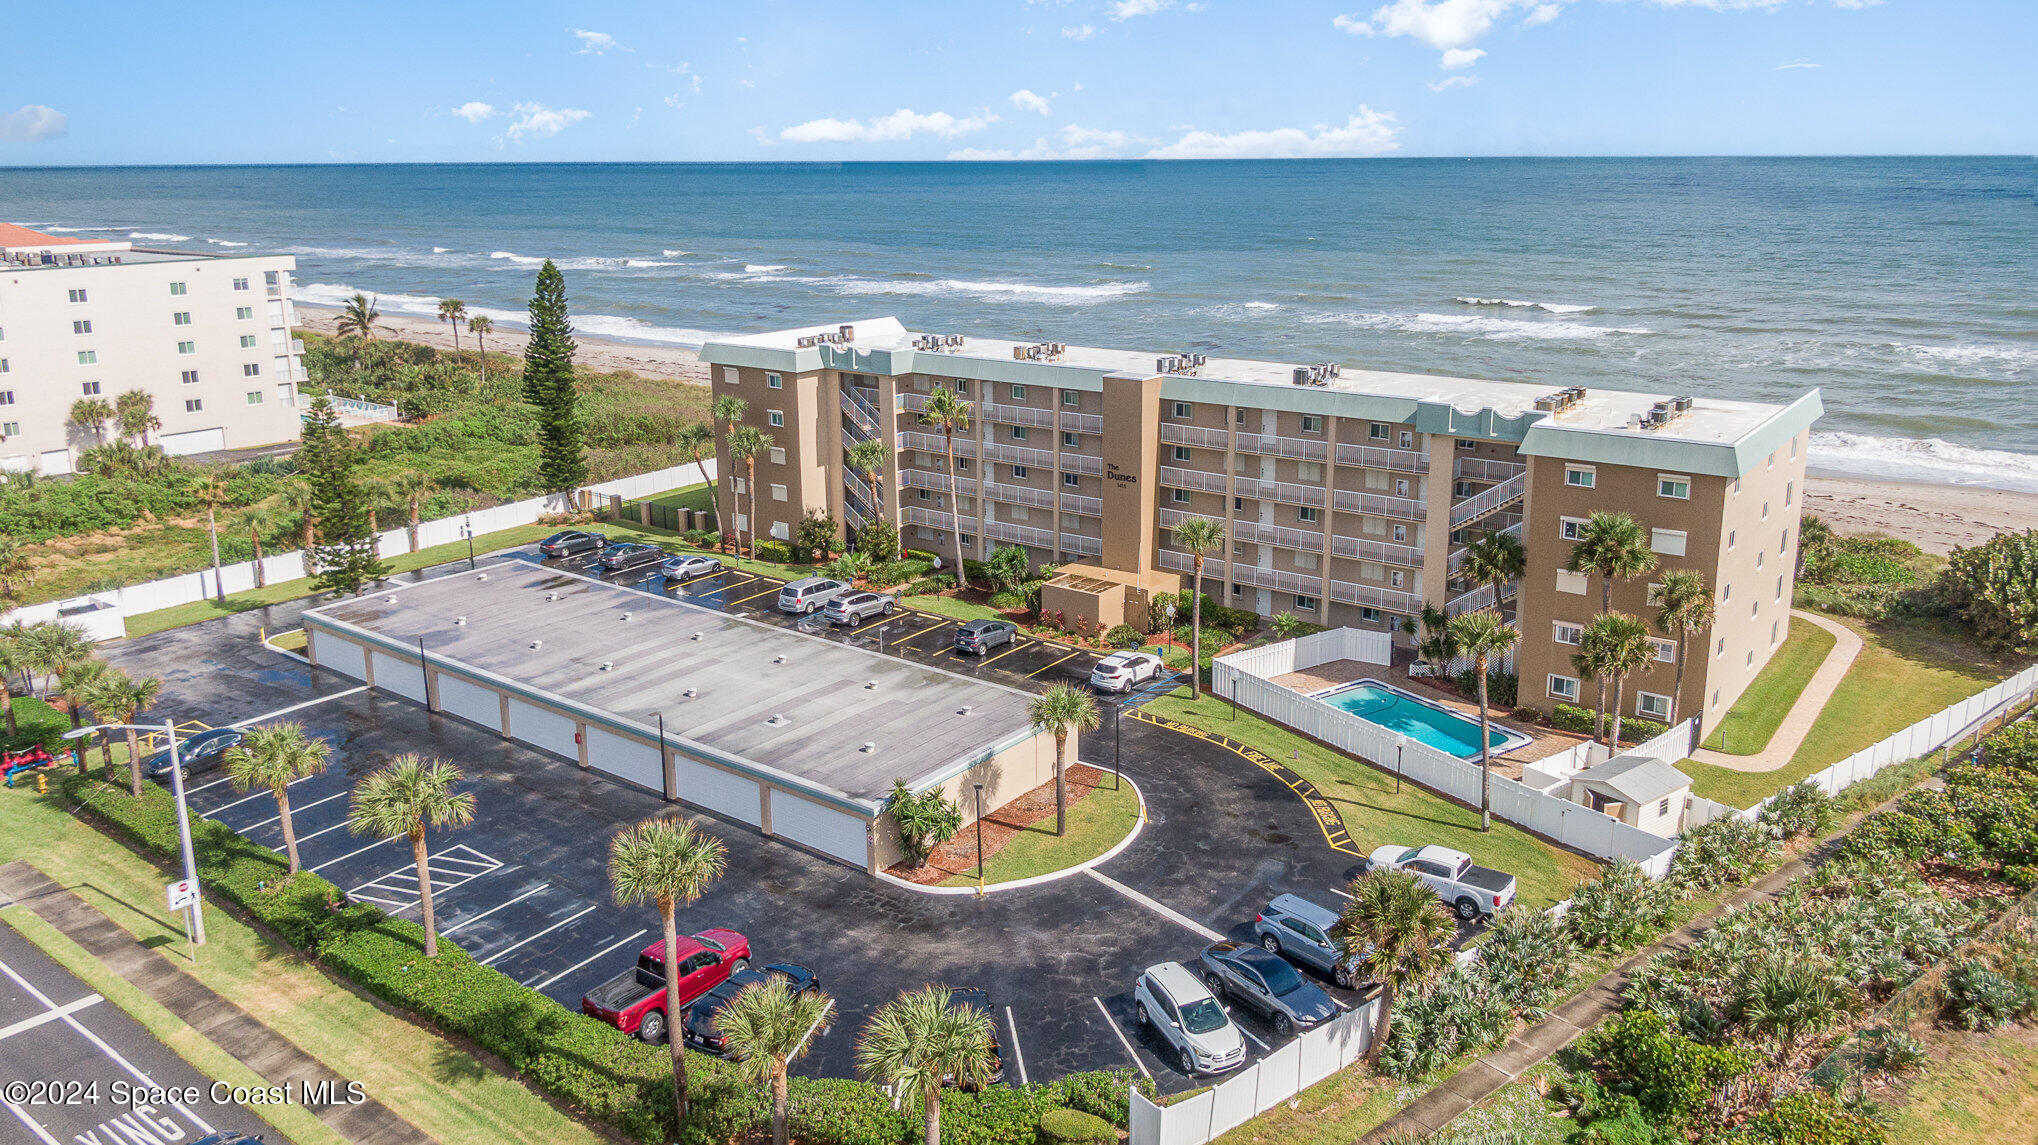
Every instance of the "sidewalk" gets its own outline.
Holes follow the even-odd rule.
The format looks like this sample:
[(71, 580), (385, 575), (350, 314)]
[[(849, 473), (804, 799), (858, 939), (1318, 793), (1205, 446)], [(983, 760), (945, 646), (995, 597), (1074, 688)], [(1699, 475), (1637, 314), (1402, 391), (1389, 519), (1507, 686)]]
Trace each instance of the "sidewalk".
[[(32, 911), (225, 1051), (273, 1084), (333, 1081), (332, 1071), (291, 1042), (135, 940), (134, 936), (75, 894), (57, 884), (29, 863), (19, 861), (0, 866), (0, 902), (13, 902)], [(431, 1145), (432, 1139), (373, 1099), (358, 1105), (306, 1105), (307, 1109), (342, 1136), (359, 1145)]]
[(1817, 625), (1836, 636), (1836, 643), (1804, 688), (1762, 752), (1751, 755), (1737, 755), (1706, 748), (1694, 750), (1693, 758), (1705, 763), (1750, 773), (1775, 771), (1789, 764), (1863, 647), (1862, 637), (1846, 626), (1806, 611), (1793, 610), (1792, 617)]

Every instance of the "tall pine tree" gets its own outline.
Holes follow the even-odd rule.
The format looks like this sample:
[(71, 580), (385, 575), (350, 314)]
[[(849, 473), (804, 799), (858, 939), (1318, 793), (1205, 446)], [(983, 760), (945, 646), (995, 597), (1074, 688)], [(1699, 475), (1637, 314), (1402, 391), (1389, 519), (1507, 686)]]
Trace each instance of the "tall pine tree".
[(390, 570), (374, 553), (374, 537), (369, 527), (370, 503), (354, 474), (358, 451), (342, 428), (329, 398), (323, 395), (314, 400), (309, 418), (305, 421), (297, 462), (311, 489), (311, 513), (318, 522), (317, 541), (312, 554), (319, 570), (315, 583), (321, 588), (336, 593), (359, 594), (370, 581), (386, 577)]
[(530, 335), (525, 354), (523, 381), (525, 400), (535, 408), (540, 426), (540, 477), (546, 492), (565, 493), (578, 489), (587, 479), (572, 362), (575, 346), (568, 312), (563, 275), (548, 258), (538, 273), (535, 292), (529, 306)]

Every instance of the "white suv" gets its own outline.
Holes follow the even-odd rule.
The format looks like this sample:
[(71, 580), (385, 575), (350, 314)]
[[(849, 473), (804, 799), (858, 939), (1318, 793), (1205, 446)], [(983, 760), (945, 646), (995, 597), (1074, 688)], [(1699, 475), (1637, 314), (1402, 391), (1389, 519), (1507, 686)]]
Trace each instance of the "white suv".
[(1241, 1033), (1225, 1009), (1197, 976), (1179, 962), (1168, 962), (1149, 967), (1139, 979), (1133, 992), (1140, 1024), (1153, 1028), (1176, 1052), (1183, 1074), (1220, 1073), (1236, 1069), (1245, 1062), (1245, 1044)]
[(1159, 657), (1148, 653), (1129, 651), (1120, 651), (1100, 659), (1093, 668), (1089, 678), (1090, 686), (1098, 691), (1126, 693), (1139, 684), (1155, 679), (1163, 669), (1163, 662)]

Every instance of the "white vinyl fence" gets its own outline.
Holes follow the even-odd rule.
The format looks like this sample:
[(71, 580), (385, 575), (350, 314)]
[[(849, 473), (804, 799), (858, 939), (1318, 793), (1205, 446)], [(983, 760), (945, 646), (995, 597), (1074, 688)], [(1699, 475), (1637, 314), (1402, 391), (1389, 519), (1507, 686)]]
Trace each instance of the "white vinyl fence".
[[(22, 607), (0, 616), (0, 624), (77, 618), (87, 608), (103, 623), (110, 608), (120, 618), (216, 597), (215, 573), (209, 568), (196, 572), (71, 599)], [(534, 523), (544, 516), (572, 511), (572, 496), (560, 493), (420, 523), (416, 549), (457, 542), (470, 533), (475, 536)], [(692, 463), (587, 486), (582, 492), (601, 498), (637, 499), (699, 483), (701, 468)], [(264, 584), (273, 584), (300, 579), (307, 575), (302, 552), (292, 551), (265, 557), (261, 563)], [(256, 588), (255, 561), (222, 566), (218, 580), (228, 594)], [(384, 557), (413, 552), (407, 524), (379, 533), (376, 552)], [(124, 636), (124, 627), (117, 631), (88, 624), (88, 634), (99, 640)], [(715, 479), (716, 464), (711, 459), (706, 466), (709, 483)]]
[[(1337, 659), (1366, 659), (1349, 653), (1372, 651), (1368, 642), (1351, 638), (1385, 638), (1384, 634), (1340, 629), (1223, 657), (1213, 661), (1213, 688), (1218, 695), (1424, 787), (1473, 806), (1479, 805), (1482, 771), (1475, 765), (1273, 682), (1272, 677)], [(1490, 778), (1491, 811), (1496, 817), (1593, 856), (1633, 859), (1655, 878), (1666, 874), (1675, 842), (1498, 774)]]
[(1324, 1025), (1304, 1033), (1207, 1090), (1163, 1107), (1132, 1090), (1129, 1145), (1202, 1145), (1360, 1060), (1369, 1046), (1378, 1003), (1371, 1000)]

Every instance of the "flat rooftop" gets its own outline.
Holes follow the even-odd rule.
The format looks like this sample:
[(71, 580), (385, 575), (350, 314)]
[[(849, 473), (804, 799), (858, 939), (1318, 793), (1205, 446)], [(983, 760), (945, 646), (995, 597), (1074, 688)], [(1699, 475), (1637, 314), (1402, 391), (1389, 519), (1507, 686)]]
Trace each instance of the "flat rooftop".
[(0, 265), (9, 270), (59, 269), (201, 260), (274, 257), (264, 255), (206, 251), (185, 251), (138, 247), (128, 240), (83, 238), (51, 235), (14, 224), (0, 223)]
[(506, 562), (322, 606), (305, 614), (394, 643), (384, 651), (415, 650), (421, 637), (434, 661), (451, 661), (538, 695), (598, 710), (655, 736), (662, 711), (668, 740), (681, 749), (693, 744), (871, 806), (888, 797), (896, 778), (918, 791), (1030, 734), (1030, 694), (856, 647), (520, 560)]

